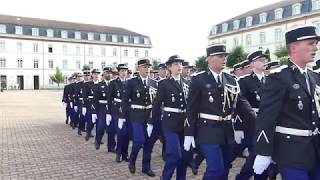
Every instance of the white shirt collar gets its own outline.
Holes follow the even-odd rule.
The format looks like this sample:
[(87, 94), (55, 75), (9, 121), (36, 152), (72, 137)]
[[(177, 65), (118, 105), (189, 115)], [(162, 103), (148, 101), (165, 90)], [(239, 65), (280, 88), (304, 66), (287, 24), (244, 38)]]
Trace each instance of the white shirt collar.
[(142, 80), (143, 83), (145, 79), (146, 82), (146, 85), (148, 85), (148, 77), (144, 78), (141, 76), (140, 76)]
[(99, 80), (94, 81), (93, 79), (93, 83), (96, 84), (100, 83), (99, 82)]
[(304, 72), (307, 73), (307, 67), (306, 67), (303, 69), (292, 61), (291, 61), (299, 70), (302, 75)]
[(180, 81), (181, 80), (180, 76), (177, 78), (176, 78), (172, 76), (171, 77), (176, 81)]
[[(217, 81), (217, 76), (221, 76), (219, 77), (222, 78), (222, 70), (219, 74), (215, 72), (209, 68), (209, 69), (213, 75), (216, 81)], [(222, 80), (221, 78), (220, 80)]]
[(258, 78), (260, 80), (265, 76), (264, 73), (260, 74), (255, 73), (255, 74)]

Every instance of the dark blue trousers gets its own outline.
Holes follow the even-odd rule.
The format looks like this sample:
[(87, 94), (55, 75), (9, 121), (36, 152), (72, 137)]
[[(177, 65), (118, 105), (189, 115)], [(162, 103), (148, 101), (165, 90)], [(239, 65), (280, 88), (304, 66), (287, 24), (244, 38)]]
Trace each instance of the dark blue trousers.
[(280, 168), (280, 172), (282, 179), (283, 180), (320, 180), (320, 164), (315, 170), (311, 171), (307, 171), (302, 169), (286, 168)]
[(115, 123), (117, 134), (117, 140), (116, 153), (119, 157), (120, 155), (123, 159), (123, 157), (127, 157), (128, 155), (129, 135), (130, 127), (130, 122), (126, 121), (123, 125), (122, 129), (119, 129), (118, 126), (118, 116), (114, 115), (112, 117)]
[(211, 144), (201, 144), (200, 146), (203, 153), (205, 157), (207, 165), (207, 167), (203, 177), (203, 180), (227, 180), (229, 171), (230, 164), (231, 146), (226, 144), (227, 145)]
[(69, 102), (67, 103), (66, 104), (66, 121), (68, 124), (69, 120), (69, 118), (71, 122), (71, 107)]
[(231, 162), (232, 162), (236, 159), (238, 155), (242, 153), (245, 148), (248, 148), (249, 154), (249, 155), (246, 159), (246, 160), (239, 173), (236, 177), (236, 180), (249, 180), (253, 175), (255, 180), (267, 180), (268, 178), (267, 171), (265, 171), (261, 174), (259, 175), (254, 173), (253, 168), (254, 161), (256, 156), (256, 154), (254, 150), (254, 138), (253, 138), (250, 136), (244, 136), (246, 137), (242, 140), (241, 144), (234, 144), (232, 149)]
[(106, 115), (103, 113), (99, 113), (96, 121), (96, 133), (95, 140), (96, 138), (96, 143), (100, 144), (103, 137), (104, 133), (106, 129)]
[(82, 104), (80, 107), (79, 105), (79, 111), (78, 109), (79, 115), (79, 124), (78, 128), (83, 131), (85, 130), (85, 126), (86, 122), (85, 116), (83, 116), (82, 111), (82, 106), (83, 108)]
[(166, 146), (166, 158), (165, 165), (163, 170), (162, 175), (163, 180), (170, 180), (172, 177), (175, 170), (176, 170), (176, 179), (179, 180), (184, 180), (186, 179), (186, 175), (187, 167), (188, 163), (191, 158), (192, 154), (191, 152), (186, 152), (184, 149), (183, 144), (184, 136), (183, 132), (179, 133), (171, 132), (164, 132), (165, 140), (167, 142), (168, 146)]
[(92, 134), (92, 130), (94, 127), (94, 125), (92, 121), (92, 113), (90, 109), (91, 108), (88, 108), (86, 114), (85, 118), (87, 122), (87, 125), (86, 129), (87, 135), (91, 135)]
[(132, 150), (130, 155), (129, 162), (131, 165), (135, 165), (138, 154), (141, 148), (142, 149), (143, 147), (142, 169), (144, 171), (149, 171), (151, 168), (151, 162), (152, 144), (151, 144), (147, 135), (146, 127), (146, 123), (132, 122), (131, 125), (132, 125), (133, 137), (133, 141)]
[(107, 139), (108, 143), (107, 141), (107, 146), (109, 151), (111, 150), (115, 150), (116, 146), (116, 130), (117, 120), (112, 117), (112, 119), (108, 127), (107, 125), (105, 131), (107, 133), (107, 137), (108, 137)]

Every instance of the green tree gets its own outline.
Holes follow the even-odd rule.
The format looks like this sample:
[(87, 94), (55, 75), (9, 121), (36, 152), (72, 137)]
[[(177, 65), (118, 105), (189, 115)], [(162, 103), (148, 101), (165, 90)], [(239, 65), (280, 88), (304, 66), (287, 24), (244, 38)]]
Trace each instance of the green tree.
[(152, 68), (152, 69), (157, 70), (158, 70), (158, 67), (161, 62), (160, 59), (153, 59), (151, 60)]
[(278, 58), (284, 57), (288, 56), (288, 51), (286, 47), (284, 46), (280, 46), (280, 47), (276, 49), (275, 54), (277, 57)]
[(241, 46), (235, 46), (230, 52), (227, 58), (227, 62), (226, 66), (232, 68), (233, 66), (234, 65), (241, 62), (242, 61), (246, 59), (247, 55), (247, 53), (245, 53), (244, 48)]
[(82, 71), (89, 70), (90, 70), (90, 66), (88, 64), (84, 64), (82, 70)]
[(286, 65), (288, 61), (289, 56), (282, 56), (284, 57), (280, 57), (279, 60), (281, 65)]
[(267, 57), (268, 61), (271, 61), (270, 54), (270, 49), (269, 51), (268, 47), (264, 53)]
[(61, 71), (59, 67), (57, 67), (56, 70), (55, 74), (51, 76), (50, 75), (50, 79), (54, 82), (58, 84), (58, 87), (60, 87), (60, 84), (64, 82), (65, 78), (65, 77)]
[(205, 56), (201, 56), (200, 58), (199, 56), (195, 62), (196, 68), (200, 71), (202, 71), (206, 69), (207, 67), (206, 57)]

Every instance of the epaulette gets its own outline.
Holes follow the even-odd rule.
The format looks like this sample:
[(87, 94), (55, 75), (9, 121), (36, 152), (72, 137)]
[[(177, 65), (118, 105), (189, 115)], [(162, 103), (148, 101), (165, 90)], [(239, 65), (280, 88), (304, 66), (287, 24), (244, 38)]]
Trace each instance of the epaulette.
[(252, 74), (245, 74), (247, 75), (243, 75), (239, 77), (238, 76), (238, 80), (242, 79), (251, 75)]
[(286, 65), (282, 65), (282, 66), (275, 68), (271, 70), (270, 69), (270, 74), (278, 73), (282, 71), (284, 69), (289, 67)]
[(200, 72), (192, 74), (191, 77), (193, 77), (201, 74), (205, 72), (206, 71), (200, 71)]
[(138, 77), (131, 77), (126, 80), (129, 80), (134, 79)]

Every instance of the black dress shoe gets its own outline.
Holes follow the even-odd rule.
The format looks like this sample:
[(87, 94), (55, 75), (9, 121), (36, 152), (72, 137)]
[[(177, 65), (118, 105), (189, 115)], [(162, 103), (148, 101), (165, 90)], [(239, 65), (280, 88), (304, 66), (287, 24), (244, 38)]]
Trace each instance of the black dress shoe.
[(96, 150), (99, 150), (100, 148), (100, 142), (99, 144), (96, 140), (95, 145)]
[(68, 124), (68, 120), (66, 120), (65, 123)]
[(120, 155), (117, 154), (116, 156), (116, 160), (115, 161), (119, 163), (121, 162)]
[(128, 156), (122, 156), (122, 161), (128, 162), (129, 161)]
[(87, 134), (85, 137), (85, 139), (87, 142), (90, 138), (90, 135)]
[(104, 144), (105, 143), (101, 141), (100, 144)]
[(194, 162), (193, 162), (189, 164), (192, 171), (193, 175), (197, 175), (198, 173), (198, 169), (195, 164)]
[(108, 149), (108, 152), (115, 153), (116, 153), (116, 150), (114, 149)]
[(80, 129), (78, 129), (78, 135), (80, 135), (81, 137), (82, 134)]
[(130, 173), (134, 174), (136, 170), (135, 165), (128, 164), (130, 165), (128, 165)]
[(143, 173), (151, 177), (155, 177), (155, 174), (151, 169), (147, 171), (142, 170), (142, 174)]

